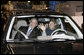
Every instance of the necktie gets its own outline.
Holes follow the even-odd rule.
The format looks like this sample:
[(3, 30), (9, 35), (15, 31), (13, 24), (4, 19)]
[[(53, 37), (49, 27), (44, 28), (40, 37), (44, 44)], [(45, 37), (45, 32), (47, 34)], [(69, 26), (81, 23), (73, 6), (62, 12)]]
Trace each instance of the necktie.
[(31, 27), (29, 31), (27, 31), (27, 36), (29, 36), (32, 31), (32, 29)]

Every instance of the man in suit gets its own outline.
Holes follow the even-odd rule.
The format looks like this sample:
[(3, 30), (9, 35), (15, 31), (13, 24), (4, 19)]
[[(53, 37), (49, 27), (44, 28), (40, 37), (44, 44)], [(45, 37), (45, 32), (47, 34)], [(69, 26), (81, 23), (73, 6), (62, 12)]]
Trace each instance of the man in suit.
[[(38, 36), (42, 34), (41, 33), (39, 29), (37, 27), (38, 23), (36, 18), (32, 18), (29, 22), (30, 22), (29, 26), (22, 26), (18, 29), (21, 31), (30, 39), (34, 39)], [(19, 40), (21, 40), (25, 39), (23, 35), (22, 34), (18, 32), (16, 36), (18, 36)]]

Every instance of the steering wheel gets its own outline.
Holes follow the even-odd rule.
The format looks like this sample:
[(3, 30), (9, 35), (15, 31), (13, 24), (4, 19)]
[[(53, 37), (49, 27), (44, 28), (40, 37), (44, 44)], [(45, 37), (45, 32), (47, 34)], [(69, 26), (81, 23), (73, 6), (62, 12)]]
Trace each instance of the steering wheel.
[(62, 33), (67, 33), (65, 30), (61, 29), (56, 29), (56, 30), (52, 32), (51, 36), (54, 35)]

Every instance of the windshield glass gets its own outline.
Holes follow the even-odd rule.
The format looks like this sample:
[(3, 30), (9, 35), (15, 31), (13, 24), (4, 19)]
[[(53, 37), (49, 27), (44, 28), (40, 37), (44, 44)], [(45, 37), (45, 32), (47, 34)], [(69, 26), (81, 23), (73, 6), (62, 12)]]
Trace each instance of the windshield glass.
[[(73, 28), (68, 19), (67, 19), (63, 17), (23, 17), (19, 18), (15, 18), (13, 25), (11, 29), (11, 30), (10, 34), (9, 39), (12, 39), (14, 41), (23, 41), (27, 40), (25, 41), (32, 40), (40, 40), (38, 41), (46, 39), (47, 40), (48, 39), (49, 40), (53, 40), (57, 38), (58, 40), (59, 38), (57, 37), (60, 37), (62, 39), (66, 39), (71, 40), (69, 39), (73, 40), (77, 40), (76, 39), (78, 36), (75, 29)], [(34, 27), (30, 34), (28, 32), (30, 28), (31, 28)], [(37, 21), (34, 20), (35, 18), (36, 20)], [(37, 22), (37, 24), (34, 23)]]

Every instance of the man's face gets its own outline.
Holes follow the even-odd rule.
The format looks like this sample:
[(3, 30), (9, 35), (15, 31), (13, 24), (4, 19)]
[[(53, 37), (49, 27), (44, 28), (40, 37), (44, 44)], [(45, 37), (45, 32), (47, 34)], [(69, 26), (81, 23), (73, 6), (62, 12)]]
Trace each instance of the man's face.
[(35, 28), (37, 25), (37, 20), (36, 19), (32, 19), (30, 22), (30, 26), (33, 28)]

